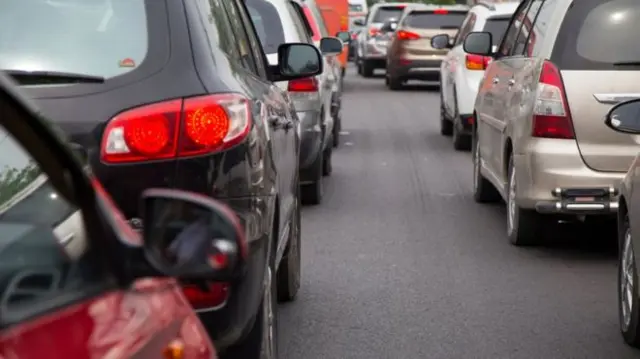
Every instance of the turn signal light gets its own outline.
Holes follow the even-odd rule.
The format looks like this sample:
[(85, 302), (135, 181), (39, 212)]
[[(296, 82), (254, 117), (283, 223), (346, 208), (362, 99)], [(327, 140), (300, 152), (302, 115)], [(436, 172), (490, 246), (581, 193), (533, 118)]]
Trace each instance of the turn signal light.
[(416, 40), (421, 38), (422, 37), (418, 34), (411, 32), (403, 30), (399, 30), (396, 32), (396, 36), (398, 40), (406, 41), (409, 40)]
[(469, 54), (467, 54), (465, 58), (466, 66), (467, 69), (472, 70), (485, 70), (488, 66), (491, 60), (491, 58), (489, 57), (477, 55)]
[(205, 96), (173, 100), (139, 107), (119, 114), (109, 121), (103, 133), (101, 144), (101, 160), (106, 163), (131, 163), (173, 158), (186, 157), (214, 153), (231, 147), (239, 143), (248, 135), (251, 125), (251, 113), (248, 99), (238, 94), (217, 94)]

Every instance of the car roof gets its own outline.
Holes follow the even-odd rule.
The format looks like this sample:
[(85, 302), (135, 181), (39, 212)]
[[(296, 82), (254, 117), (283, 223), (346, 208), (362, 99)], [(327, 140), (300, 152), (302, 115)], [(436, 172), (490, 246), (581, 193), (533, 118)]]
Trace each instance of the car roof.
[(482, 9), (486, 9), (488, 13), (487, 16), (506, 15), (512, 15), (516, 10), (520, 3), (516, 2), (490, 3), (491, 2), (480, 2), (473, 6), (472, 10), (476, 10), (483, 11)]

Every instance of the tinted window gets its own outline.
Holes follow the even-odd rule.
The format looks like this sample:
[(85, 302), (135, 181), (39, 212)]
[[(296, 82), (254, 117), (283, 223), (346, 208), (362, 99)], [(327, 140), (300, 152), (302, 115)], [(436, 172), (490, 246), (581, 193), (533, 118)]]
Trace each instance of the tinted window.
[(264, 0), (253, 0), (245, 2), (257, 33), (260, 39), (264, 52), (268, 54), (277, 53), (278, 47), (285, 42), (284, 30), (281, 21), (280, 16), (275, 6)]
[(459, 28), (466, 17), (466, 13), (462, 12), (450, 12), (446, 14), (439, 14), (432, 12), (413, 12), (408, 15), (404, 22), (404, 25), (409, 27), (425, 29), (452, 29)]
[(519, 6), (516, 12), (513, 17), (509, 26), (501, 43), (498, 53), (501, 56), (508, 56), (513, 48), (521, 26), (526, 12), (528, 9), (531, 2), (530, 0), (524, 0)]
[(45, 313), (61, 305), (69, 304), (88, 295), (87, 289), (104, 284), (105, 273), (94, 253), (90, 251), (80, 210), (58, 193), (32, 156), (0, 125), (0, 231), (2, 235), (0, 239), (0, 326), (13, 324), (37, 314)]
[(552, 53), (552, 60), (563, 69), (578, 70), (640, 70), (640, 65), (626, 66), (621, 64), (627, 62), (637, 63), (640, 59), (640, 49), (637, 38), (640, 31), (640, 8), (637, 0), (586, 0), (573, 3), (565, 17)]
[(148, 45), (148, 36), (145, 0), (3, 0), (0, 5), (0, 69), (53, 71), (79, 73), (110, 78), (129, 72), (136, 68), (146, 57)]
[(531, 37), (533, 25), (538, 12), (542, 4), (542, 0), (533, 0), (523, 20), (523, 23), (515, 45), (512, 54), (517, 56), (522, 55), (528, 56), (531, 54), (526, 54), (525, 51), (530, 40), (533, 41), (535, 40), (535, 36)]
[(464, 20), (462, 25), (460, 29), (456, 35), (454, 43), (456, 46), (461, 44), (464, 40), (469, 32), (471, 32), (475, 25), (477, 16), (473, 13), (469, 13), (469, 15), (466, 20)]
[(534, 24), (532, 33), (531, 34), (527, 46), (527, 53), (533, 56), (538, 56), (540, 52), (543, 42), (537, 40), (544, 38), (545, 35), (557, 4), (560, 2), (556, 0), (546, 0), (542, 5), (539, 11)]
[(232, 29), (236, 45), (237, 45), (241, 62), (244, 68), (256, 74), (257, 74), (257, 69), (247, 34), (244, 28), (244, 24), (242, 23), (242, 19), (234, 3), (228, 0), (220, 3), (227, 9), (227, 16)]
[(500, 43), (504, 35), (509, 24), (510, 18), (491, 18), (486, 21), (484, 26), (483, 31), (492, 33), (492, 40), (494, 46)]
[(388, 20), (394, 18), (399, 20), (404, 10), (404, 7), (380, 7), (375, 13), (372, 20), (373, 23), (383, 23)]
[(362, 12), (363, 10), (363, 6), (360, 4), (351, 4), (350, 2), (349, 7), (349, 11), (354, 12)]

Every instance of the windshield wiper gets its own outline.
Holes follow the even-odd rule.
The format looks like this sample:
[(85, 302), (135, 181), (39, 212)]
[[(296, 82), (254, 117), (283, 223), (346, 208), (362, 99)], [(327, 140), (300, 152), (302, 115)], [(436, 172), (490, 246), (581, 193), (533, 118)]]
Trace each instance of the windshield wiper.
[(45, 84), (52, 83), (56, 84), (75, 83), (104, 83), (105, 79), (104, 77), (75, 73), (52, 71), (35, 71), (13, 70), (4, 70), (3, 72), (12, 77), (16, 81), (21, 84)]
[(622, 62), (615, 62), (614, 61), (613, 66), (640, 66), (640, 61), (626, 61)]

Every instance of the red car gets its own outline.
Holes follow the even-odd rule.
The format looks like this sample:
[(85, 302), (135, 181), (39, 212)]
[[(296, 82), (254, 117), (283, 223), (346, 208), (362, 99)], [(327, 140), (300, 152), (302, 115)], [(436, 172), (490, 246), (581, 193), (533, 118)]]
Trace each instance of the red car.
[[(5, 77), (0, 76), (0, 234), (0, 359), (71, 358), (75, 359), (118, 358), (216, 359), (216, 352), (204, 328), (174, 277), (198, 286), (207, 281), (232, 281), (245, 269), (246, 243), (238, 219), (228, 208), (207, 197), (182, 191), (155, 189), (147, 190), (140, 201), (145, 223), (144, 232), (140, 234), (132, 230), (106, 193), (83, 164), (86, 154), (74, 150), (37, 112)], [(189, 233), (188, 245), (171, 245), (182, 233)]]

